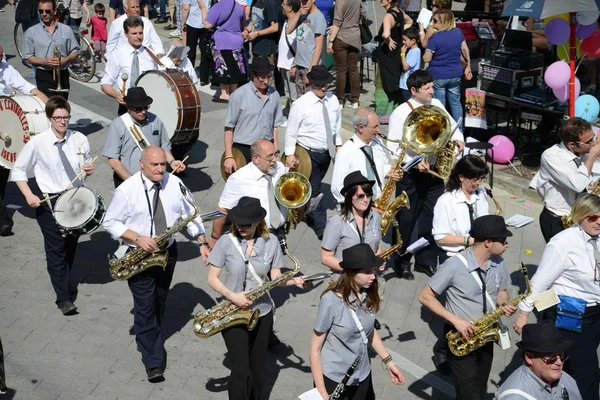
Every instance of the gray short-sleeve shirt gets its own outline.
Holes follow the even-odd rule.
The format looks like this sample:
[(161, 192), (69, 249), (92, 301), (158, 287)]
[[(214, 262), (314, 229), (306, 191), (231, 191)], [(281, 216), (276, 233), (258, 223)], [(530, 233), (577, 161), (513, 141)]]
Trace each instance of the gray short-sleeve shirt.
[[(508, 289), (511, 283), (509, 272), (502, 257), (496, 256), (492, 257), (485, 268), (481, 268), (473, 253), (472, 247), (461, 253), (467, 260), (470, 269), (465, 268), (464, 264), (456, 255), (450, 258), (440, 266), (434, 276), (429, 279), (428, 284), (435, 293), (440, 294), (447, 291), (446, 309), (452, 313), (467, 321), (473, 321), (483, 317), (483, 294), (478, 284), (470, 272), (480, 269), (486, 283), (486, 289), (492, 300), (496, 302), (498, 291)], [(487, 312), (491, 311), (491, 306), (487, 304)]]
[[(71, 28), (56, 21), (54, 33), (50, 33), (44, 24), (41, 22), (27, 29), (24, 35), (23, 46), (23, 59), (25, 60), (33, 56), (40, 58), (46, 58), (53, 55), (55, 45), (60, 49), (61, 57), (66, 57), (73, 52), (79, 54), (80, 47)], [(52, 70), (52, 67), (42, 66), (35, 67), (45, 70)], [(60, 67), (64, 70), (68, 68), (67, 64)]]
[[(360, 361), (354, 373), (346, 385), (355, 386), (367, 378), (371, 371), (370, 360), (368, 354), (367, 345), (364, 344), (356, 323), (351, 314), (349, 307), (344, 303), (343, 299), (337, 296), (333, 291), (329, 291), (321, 298), (314, 326), (316, 332), (326, 333), (325, 342), (321, 350), (321, 362), (324, 375), (336, 382), (340, 382), (356, 358), (360, 355)], [(375, 315), (369, 311), (365, 309), (366, 301), (366, 293), (362, 293), (360, 303), (352, 293), (350, 297), (350, 302), (354, 309), (367, 337), (372, 335), (374, 328)]]
[[(224, 268), (227, 275), (224, 284), (226, 288), (235, 293), (253, 289), (259, 285), (246, 265), (244, 259), (233, 242), (229, 234), (221, 236), (216, 243), (208, 258), (208, 262), (218, 268)], [(269, 234), (269, 238), (265, 240), (261, 237), (257, 238), (253, 245), (254, 255), (250, 256), (249, 260), (257, 275), (264, 280), (268, 280), (267, 275), (271, 269), (280, 269), (283, 265), (283, 256), (278, 240), (273, 234)], [(261, 316), (268, 314), (272, 308), (269, 298), (266, 294), (260, 298), (251, 306), (251, 310), (258, 308)], [(247, 249), (247, 241), (236, 237), (245, 255)], [(246, 285), (244, 289), (244, 277), (246, 281)]]
[[(110, 158), (119, 159), (125, 168), (130, 174), (134, 174), (140, 171), (139, 161), (141, 157), (141, 152), (132, 136), (127, 129), (121, 117), (118, 117), (112, 121), (109, 127), (107, 138), (103, 152), (103, 156)], [(171, 145), (168, 134), (162, 121), (153, 113), (147, 112), (147, 118), (142, 125), (136, 123), (151, 145), (161, 146), (165, 151), (171, 151)]]
[[(305, 20), (300, 24), (298, 26), (296, 31), (297, 33), (296, 39), (297, 43), (296, 56), (296, 64), (301, 67), (308, 68), (312, 65), (312, 57), (316, 48), (316, 44), (315, 40), (317, 36), (324, 36), (327, 28), (327, 23), (321, 11), (317, 10), (316, 12), (309, 14)], [(318, 64), (322, 64), (324, 60), (320, 59)], [(323, 46), (325, 46), (325, 42), (323, 42)]]
[(528, 366), (522, 365), (509, 376), (496, 392), (496, 399), (503, 395), (502, 400), (523, 400), (524, 397), (515, 393), (511, 394), (505, 392), (516, 389), (522, 391), (538, 400), (559, 400), (563, 399), (562, 394), (563, 389), (567, 390), (569, 400), (581, 400), (582, 397), (575, 381), (569, 374), (563, 371), (560, 380), (551, 386), (540, 379), (532, 372)]

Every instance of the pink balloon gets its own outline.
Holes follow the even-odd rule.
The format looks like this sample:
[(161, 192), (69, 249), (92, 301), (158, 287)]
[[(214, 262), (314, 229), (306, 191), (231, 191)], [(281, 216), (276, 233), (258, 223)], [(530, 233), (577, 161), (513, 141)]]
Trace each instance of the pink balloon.
[(578, 25), (576, 31), (576, 36), (577, 38), (582, 40), (587, 38), (592, 35), (596, 27), (596, 26), (595, 22), (594, 24), (586, 25)]
[[(569, 83), (562, 88), (558, 89), (552, 89), (555, 96), (562, 102), (566, 102), (569, 98)], [(581, 89), (581, 84), (578, 78), (576, 76), (575, 81), (575, 98), (576, 100), (579, 96)]]
[(570, 33), (570, 27), (568, 22), (561, 18), (555, 18), (549, 22), (546, 26), (545, 31), (548, 42), (556, 45), (560, 45), (565, 43), (569, 39)]
[(493, 148), (488, 150), (488, 155), (495, 163), (504, 164), (508, 163), (514, 157), (515, 151), (515, 147), (510, 139), (503, 135), (496, 135), (489, 139), (488, 143), (492, 144)]
[(569, 82), (570, 74), (570, 67), (566, 62), (562, 61), (556, 61), (548, 67), (544, 75), (544, 79), (547, 85), (552, 88), (560, 89), (564, 87)]

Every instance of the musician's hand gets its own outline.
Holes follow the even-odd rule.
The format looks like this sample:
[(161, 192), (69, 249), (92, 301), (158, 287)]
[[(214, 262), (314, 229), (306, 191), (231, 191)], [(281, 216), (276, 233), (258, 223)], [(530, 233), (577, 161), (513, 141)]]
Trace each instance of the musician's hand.
[(44, 59), (44, 65), (54, 68), (56, 68), (60, 66), (60, 65), (59, 61), (57, 57), (49, 56)]
[(286, 156), (286, 166), (291, 169), (296, 169), (299, 163), (295, 156), (296, 155), (290, 155)]
[(29, 206), (33, 208), (36, 208), (40, 206), (40, 201), (39, 197), (33, 194), (30, 194), (32, 195), (26, 197), (26, 200)]
[(588, 157), (591, 157), (596, 158), (600, 156), (600, 140), (597, 140), (593, 146), (591, 148), (589, 152)]
[(404, 171), (400, 168), (392, 170), (389, 173), (388, 171), (387, 178), (393, 179), (392, 180), (395, 182), (397, 182), (401, 180), (403, 176)]
[(517, 310), (517, 308), (516, 306), (506, 305), (507, 306), (503, 306), (504, 311), (504, 315), (507, 317), (511, 317)]
[(459, 155), (463, 153), (465, 145), (464, 142), (460, 141), (456, 140), (458, 141), (455, 141), (456, 151), (456, 155)]
[(324, 399), (329, 399), (329, 394), (328, 394), (326, 389), (324, 388), (321, 390), (318, 389), (319, 393), (323, 400)]
[(89, 164), (85, 164), (82, 168), (85, 172), (87, 176), (89, 176), (93, 174), (94, 170), (94, 165), (91, 163), (87, 163)]
[(69, 61), (68, 61), (66, 57), (61, 57), (60, 60), (60, 65), (62, 66), (67, 65), (71, 62)]
[(429, 172), (430, 167), (429, 164), (426, 159), (423, 159), (423, 161), (417, 165), (419, 172), (425, 173)]
[(208, 266), (209, 264), (208, 260), (207, 259), (210, 254), (211, 247), (210, 249), (209, 246), (201, 245), (200, 248), (200, 254), (202, 259), (204, 263), (204, 266)]
[(229, 296), (229, 300), (239, 307), (244, 308), (246, 308), (252, 305), (252, 301), (249, 300), (245, 295), (249, 292), (247, 291), (243, 291), (245, 292), (233, 293)]
[(528, 323), (528, 313), (523, 311), (521, 311), (516, 317), (513, 326), (514, 331), (518, 334), (521, 334), (523, 326)]
[(126, 105), (124, 100), (124, 96), (123, 93), (119, 92), (117, 94), (116, 100), (117, 98), (118, 103), (122, 105)]
[(471, 337), (474, 333), (475, 332), (475, 328), (472, 323), (465, 320), (457, 317), (457, 321), (453, 323), (455, 328), (460, 332), (463, 337), (467, 339)]
[(398, 367), (394, 362), (388, 362), (390, 363), (386, 364), (386, 369), (393, 383), (397, 385), (399, 384), (403, 384), (405, 383), (405, 379), (402, 373)]
[(152, 237), (146, 236), (140, 236), (140, 237), (137, 241), (137, 246), (141, 248), (146, 251), (152, 252), (157, 250), (158, 248), (155, 241)]
[(178, 160), (173, 160), (171, 164), (171, 167), (173, 171), (173, 173), (183, 172), (186, 168), (186, 166), (182, 161)]
[(311, 283), (310, 281), (306, 282), (304, 280), (305, 276), (299, 276), (301, 277), (296, 277), (292, 278), (289, 282), (297, 287), (301, 289), (303, 289), (309, 286)]
[(387, 262), (385, 260), (384, 262), (379, 268), (378, 267), (379, 271), (383, 272), (385, 270)]
[(225, 171), (227, 174), (231, 174), (237, 170), (237, 166), (234, 158), (229, 158), (224, 161), (224, 165)]

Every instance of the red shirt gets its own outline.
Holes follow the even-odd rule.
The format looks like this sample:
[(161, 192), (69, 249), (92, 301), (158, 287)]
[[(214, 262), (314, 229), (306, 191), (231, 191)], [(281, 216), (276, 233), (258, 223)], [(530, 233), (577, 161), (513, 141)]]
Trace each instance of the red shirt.
[(92, 33), (92, 37), (91, 35), (92, 40), (100, 40), (107, 41), (107, 26), (108, 20), (104, 17), (95, 16), (91, 17)]

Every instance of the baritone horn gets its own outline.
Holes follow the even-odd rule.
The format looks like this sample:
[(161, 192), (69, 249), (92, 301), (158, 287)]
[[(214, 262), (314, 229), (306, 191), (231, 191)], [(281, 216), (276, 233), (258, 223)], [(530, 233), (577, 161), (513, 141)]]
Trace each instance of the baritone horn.
[(297, 209), (305, 205), (310, 200), (312, 192), (312, 188), (308, 179), (308, 178), (298, 172), (289, 172), (282, 175), (277, 181), (274, 187), (276, 201), (288, 209), (288, 214), (287, 221), (291, 227), (295, 228), (299, 221)]

